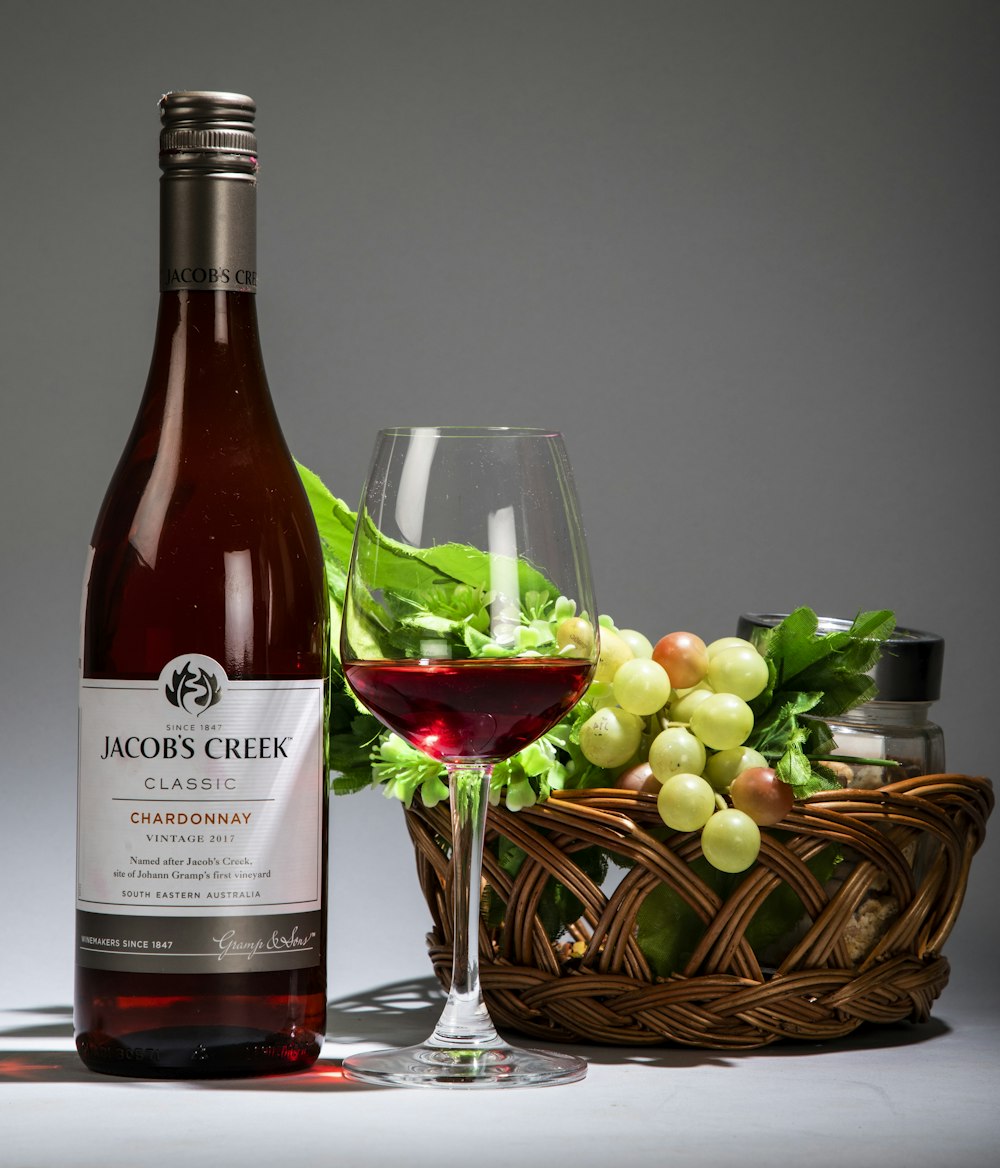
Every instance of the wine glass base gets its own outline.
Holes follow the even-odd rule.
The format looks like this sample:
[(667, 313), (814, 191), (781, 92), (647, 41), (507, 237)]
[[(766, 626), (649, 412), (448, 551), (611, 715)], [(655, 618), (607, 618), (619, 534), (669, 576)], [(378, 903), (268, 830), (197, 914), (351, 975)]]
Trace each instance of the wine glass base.
[(343, 1068), (350, 1080), (393, 1086), (455, 1088), (494, 1088), (537, 1087), (570, 1083), (584, 1078), (588, 1067), (584, 1060), (573, 1055), (518, 1048), (503, 1044), (483, 1049), (446, 1047), (423, 1044), (404, 1048), (383, 1050), (344, 1059)]

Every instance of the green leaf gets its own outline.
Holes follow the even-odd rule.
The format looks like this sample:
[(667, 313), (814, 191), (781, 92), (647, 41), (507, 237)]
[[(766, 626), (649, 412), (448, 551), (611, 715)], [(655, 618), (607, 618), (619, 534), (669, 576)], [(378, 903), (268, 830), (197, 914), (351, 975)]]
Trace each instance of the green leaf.
[(330, 647), (333, 660), (339, 667), (340, 659), (340, 633), (346, 589), (346, 582), (357, 515), (342, 501), (332, 494), (316, 474), (296, 461), (296, 466), (307, 495), (318, 530), (324, 561), (330, 604)]
[[(470, 545), (453, 543), (423, 548), (403, 543), (384, 534), (369, 514), (359, 518), (364, 538), (358, 540), (356, 551), (370, 593), (354, 588), (349, 616), (351, 641), (365, 656), (384, 657), (422, 652), (422, 641), (444, 640), (448, 656), (461, 656), (463, 648), (473, 655), (507, 655), (514, 649), (524, 651), (531, 639), (553, 638), (548, 623), (560, 593), (533, 565), (521, 558), (500, 557)], [(516, 594), (509, 597), (511, 645), (495, 645), (490, 616), (501, 598), (488, 590), (492, 581), (505, 578), (516, 580)], [(531, 629), (527, 626), (541, 613), (545, 614), (544, 628)], [(330, 499), (323, 499), (325, 507), (330, 510)]]
[(790, 693), (782, 704), (774, 706), (763, 715), (755, 719), (755, 726), (746, 744), (771, 759), (780, 755), (799, 731), (799, 716), (813, 709), (822, 699), (823, 694), (816, 692)]
[(527, 857), (527, 853), (501, 834), (498, 838), (498, 858), (501, 868), (512, 878), (516, 877), (523, 862)]
[(812, 765), (802, 749), (801, 741), (793, 741), (787, 747), (775, 765), (775, 770), (779, 779), (792, 787), (797, 798), (813, 789), (815, 781)]
[(751, 704), (756, 724), (747, 744), (760, 751), (777, 770), (780, 777), (794, 787), (798, 798), (832, 787), (830, 775), (817, 764), (836, 744), (824, 720), (873, 699), (876, 690), (869, 673), (882, 652), (884, 639), (892, 634), (894, 615), (886, 609), (859, 613), (849, 628), (820, 635), (818, 618), (810, 608), (798, 608), (775, 627), (754, 637), (769, 666), (769, 684)]
[[(566, 886), (550, 877), (539, 900), (537, 913), (550, 940), (556, 941), (565, 933), (567, 926), (578, 919), (583, 912), (583, 904)], [(575, 865), (598, 886), (603, 881), (607, 872), (608, 854), (600, 847), (592, 846), (574, 852), (572, 858)]]
[[(556, 941), (563, 935), (569, 925), (578, 920), (583, 911), (583, 904), (561, 883), (551, 877), (546, 883), (538, 902), (537, 913), (549, 940)], [(598, 885), (606, 878), (609, 857), (602, 848), (591, 846), (573, 852), (573, 861), (581, 872)], [(500, 866), (512, 879), (516, 878), (527, 854), (501, 834), (493, 846)], [(504, 919), (504, 902), (492, 885), (488, 887), (489, 893), (485, 907), (488, 925), (499, 925)]]
[(819, 618), (812, 610), (804, 607), (792, 612), (773, 630), (767, 646), (766, 657), (780, 663), (779, 676), (782, 683), (786, 683), (826, 650), (815, 638)]
[(877, 689), (873, 680), (865, 675), (831, 681), (827, 686), (820, 701), (814, 710), (818, 717), (832, 717), (870, 701), (876, 696)]
[(317, 475), (300, 463), (295, 463), (305, 489), (317, 526), (321, 540), (326, 544), (330, 554), (345, 575), (349, 563), (357, 515), (341, 500), (333, 495)]
[(854, 638), (882, 643), (890, 637), (894, 631), (896, 622), (894, 614), (888, 609), (859, 613), (853, 623), (850, 632)]
[(694, 910), (668, 885), (660, 884), (648, 893), (639, 909), (636, 919), (638, 944), (654, 975), (659, 978), (667, 978), (683, 969), (704, 932), (704, 925)]
[(394, 733), (386, 732), (380, 736), (372, 752), (372, 768), (374, 780), (385, 785), (385, 795), (398, 798), (408, 807), (417, 791), (426, 786), (427, 793), (426, 804), (432, 806), (441, 799), (441, 785), (443, 764), (425, 754)]
[[(764, 964), (772, 955), (778, 960), (784, 956), (795, 930), (803, 916), (804, 908), (799, 897), (789, 885), (782, 882), (764, 901), (746, 928), (745, 936), (758, 959)], [(807, 866), (820, 884), (825, 884), (831, 877), (842, 857), (837, 847), (831, 845), (807, 862)], [(774, 956), (768, 951), (776, 945), (779, 950)], [(776, 836), (782, 837), (784, 833), (776, 832)]]
[[(637, 941), (655, 976), (665, 978), (682, 971), (694, 952), (704, 933), (705, 925), (695, 910), (669, 885), (660, 883), (647, 894), (637, 914)], [(710, 866), (702, 856), (690, 863), (691, 871), (722, 898), (733, 885), (735, 879)]]
[(424, 548), (417, 548), (385, 536), (368, 515), (362, 520), (365, 526), (365, 541), (362, 546), (369, 560), (366, 576), (373, 588), (395, 596), (412, 597), (432, 594), (436, 589), (448, 584), (461, 584), (477, 589), (490, 579), (497, 567), (506, 564), (516, 571), (520, 597), (532, 592), (542, 593), (554, 601), (559, 593), (538, 570), (522, 559), (514, 561), (506, 557), (499, 557), (466, 544), (451, 543)]
[(509, 782), (506, 791), (506, 804), (509, 810), (516, 812), (526, 807), (534, 806), (537, 801), (537, 795), (529, 780), (528, 775), (523, 775)]
[(331, 784), (331, 789), (336, 796), (353, 794), (372, 785), (372, 772), (370, 763), (363, 768), (352, 768), (332, 775)]

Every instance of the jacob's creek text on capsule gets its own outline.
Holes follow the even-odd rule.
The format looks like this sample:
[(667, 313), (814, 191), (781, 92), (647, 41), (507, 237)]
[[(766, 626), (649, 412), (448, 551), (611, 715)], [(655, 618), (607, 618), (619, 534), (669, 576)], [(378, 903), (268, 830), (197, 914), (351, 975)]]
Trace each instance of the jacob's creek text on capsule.
[[(136, 736), (105, 736), (100, 759), (105, 760), (115, 758), (144, 759), (192, 759), (198, 752), (198, 745), (191, 736), (148, 736)], [(249, 737), (241, 738), (212, 736), (201, 742), (201, 753), (211, 760), (275, 760), (288, 758), (288, 747), (294, 736), (274, 737)]]
[(185, 267), (183, 268), (166, 268), (161, 270), (161, 280), (165, 287), (194, 285), (229, 285), (233, 283), (240, 287), (256, 287), (256, 270), (238, 268), (233, 275), (228, 267)]

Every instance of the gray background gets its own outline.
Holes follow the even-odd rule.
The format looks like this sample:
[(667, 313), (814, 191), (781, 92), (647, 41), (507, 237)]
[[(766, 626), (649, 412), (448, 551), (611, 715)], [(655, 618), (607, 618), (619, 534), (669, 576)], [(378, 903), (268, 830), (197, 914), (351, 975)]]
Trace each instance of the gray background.
[[(945, 696), (934, 712), (946, 731), (951, 769), (992, 774), (997, 720), (996, 543), (1000, 91), (998, 87), (999, 5), (957, 0), (622, 2), (39, 3), (5, 2), (0, 31), (2, 298), (0, 314), (2, 624), (0, 861), (5, 932), (20, 939), (2, 961), (7, 998), (64, 1005), (71, 995), (77, 637), (80, 586), (89, 531), (142, 393), (156, 310), (157, 99), (165, 88), (232, 88), (257, 98), (261, 147), (259, 309), (268, 372), (289, 444), (337, 493), (354, 502), (379, 425), (501, 422), (563, 429), (575, 466), (603, 608), (653, 638), (676, 627), (725, 636), (742, 610), (895, 608), (900, 621), (946, 637)], [(361, 941), (334, 949), (332, 989), (427, 970), (421, 949), (426, 923), (397, 809), (371, 791), (334, 804), (334, 937)], [(949, 947), (957, 984), (988, 993), (996, 958), (997, 831), (975, 862), (967, 905)]]

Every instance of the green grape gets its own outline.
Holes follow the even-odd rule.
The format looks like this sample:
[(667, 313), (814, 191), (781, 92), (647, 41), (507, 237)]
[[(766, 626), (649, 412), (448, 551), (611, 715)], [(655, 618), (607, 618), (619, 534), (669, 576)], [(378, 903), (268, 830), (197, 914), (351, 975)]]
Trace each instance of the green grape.
[(576, 602), (563, 595), (559, 595), (553, 605), (553, 619), (560, 622), (576, 615)]
[(627, 642), (616, 632), (602, 626), (600, 633), (600, 648), (598, 661), (594, 676), (594, 680), (612, 682), (617, 671), (624, 662), (633, 658), (634, 654)]
[(595, 635), (593, 627), (588, 620), (578, 617), (568, 617), (560, 622), (555, 630), (556, 641), (563, 655), (579, 657), (587, 657), (592, 653)]
[(745, 701), (733, 694), (725, 693), (713, 693), (693, 711), (690, 721), (691, 731), (708, 747), (714, 750), (725, 750), (741, 745), (753, 730), (753, 713)]
[(707, 655), (710, 660), (718, 653), (730, 648), (748, 646), (753, 647), (749, 641), (735, 636), (720, 638), (710, 643), (707, 647)]
[(670, 720), (678, 722), (690, 722), (692, 712), (714, 691), (708, 686), (699, 685), (687, 691), (670, 704)]
[(703, 827), (711, 818), (716, 808), (716, 796), (712, 788), (704, 779), (697, 775), (680, 772), (673, 775), (663, 782), (657, 795), (657, 808), (661, 818), (667, 826), (680, 831), (695, 831)]
[(671, 726), (659, 733), (650, 744), (648, 760), (655, 775), (662, 783), (678, 772), (700, 775), (706, 763), (706, 752), (703, 743), (685, 727)]
[(636, 658), (651, 659), (653, 650), (651, 642), (639, 631), (631, 629), (618, 629), (619, 636), (630, 646)]
[(710, 660), (708, 670), (708, 681), (717, 692), (733, 693), (747, 702), (758, 696), (766, 687), (768, 680), (768, 669), (766, 661), (752, 645), (728, 647), (716, 653)]
[(664, 669), (654, 661), (639, 657), (635, 657), (622, 663), (614, 676), (613, 688), (616, 699), (623, 709), (640, 716), (648, 716), (660, 710), (669, 700), (671, 689), (670, 679)]
[(751, 866), (757, 858), (760, 850), (761, 838), (757, 824), (745, 813), (731, 807), (714, 813), (702, 828), (701, 845), (704, 856), (712, 866), (723, 872), (734, 873), (743, 871)]
[(638, 749), (641, 741), (643, 724), (640, 718), (618, 707), (608, 706), (598, 710), (581, 725), (579, 733), (581, 750), (587, 760), (595, 765), (606, 769), (622, 766), (630, 760)]
[(704, 776), (719, 793), (726, 794), (733, 779), (744, 770), (754, 767), (767, 767), (767, 762), (763, 755), (748, 746), (739, 746), (719, 751), (708, 758), (703, 772)]
[(585, 694), (585, 700), (594, 710), (617, 704), (615, 699), (613, 685), (609, 682), (595, 681), (590, 684)]

